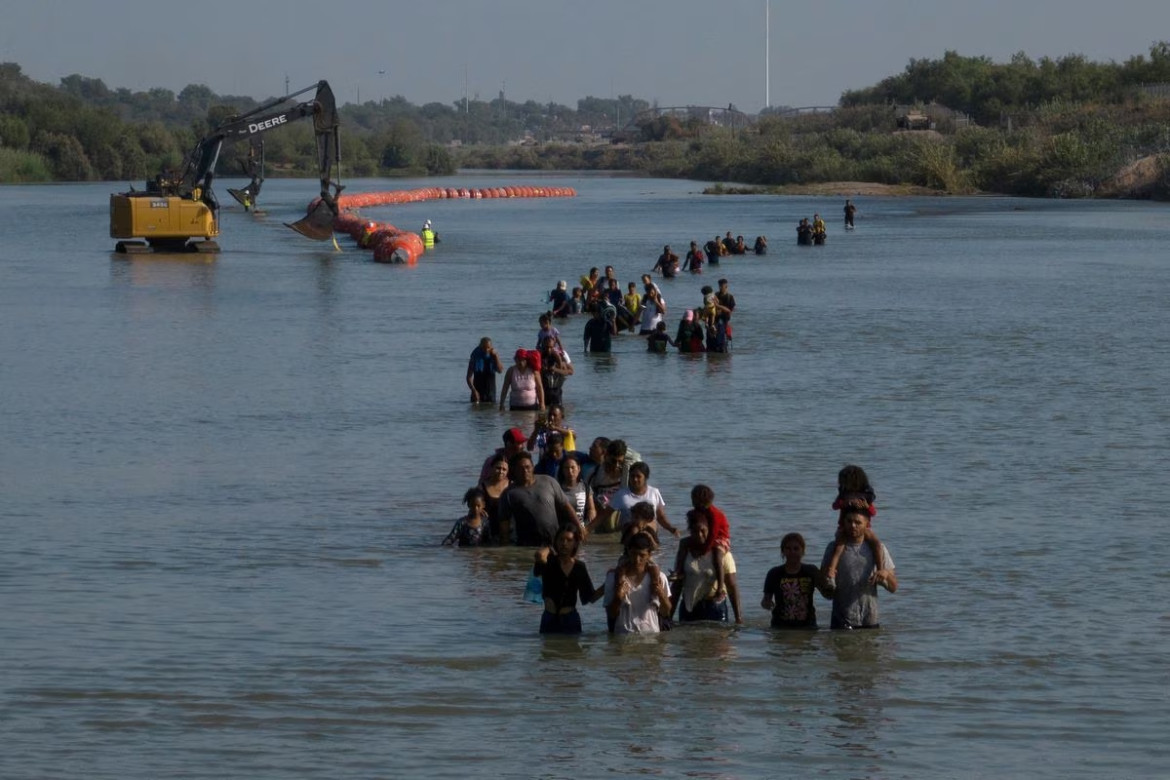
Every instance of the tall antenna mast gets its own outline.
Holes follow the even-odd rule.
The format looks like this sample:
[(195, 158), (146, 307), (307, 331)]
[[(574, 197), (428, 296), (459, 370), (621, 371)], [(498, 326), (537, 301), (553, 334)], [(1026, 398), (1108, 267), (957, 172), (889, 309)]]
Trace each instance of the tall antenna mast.
[(766, 33), (765, 46), (765, 108), (770, 108), (770, 0), (765, 0), (766, 9), (765, 22), (765, 31)]

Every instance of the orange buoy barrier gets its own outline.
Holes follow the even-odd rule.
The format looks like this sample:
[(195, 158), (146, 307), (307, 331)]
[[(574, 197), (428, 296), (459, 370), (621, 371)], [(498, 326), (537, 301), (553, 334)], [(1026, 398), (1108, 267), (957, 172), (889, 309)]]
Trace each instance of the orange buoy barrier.
[[(363, 248), (372, 249), (375, 262), (415, 264), (425, 251), (424, 242), (418, 233), (401, 230), (391, 224), (371, 221), (354, 212), (362, 208), (412, 203), (442, 199), (459, 199), (468, 200), (528, 197), (576, 197), (576, 190), (567, 187), (506, 186), (502, 187), (475, 188), (434, 187), (341, 195), (337, 199), (339, 211), (333, 222), (334, 231), (348, 235)], [(309, 204), (309, 213), (319, 204), (320, 198), (316, 198)]]

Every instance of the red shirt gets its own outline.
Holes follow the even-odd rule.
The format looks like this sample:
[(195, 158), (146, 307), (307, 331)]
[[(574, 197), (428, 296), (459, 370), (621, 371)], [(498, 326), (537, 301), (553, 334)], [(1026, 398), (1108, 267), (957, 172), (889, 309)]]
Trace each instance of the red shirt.
[(711, 532), (708, 544), (709, 549), (718, 546), (726, 549), (730, 549), (730, 529), (729, 522), (725, 514), (713, 505), (707, 508), (711, 516)]

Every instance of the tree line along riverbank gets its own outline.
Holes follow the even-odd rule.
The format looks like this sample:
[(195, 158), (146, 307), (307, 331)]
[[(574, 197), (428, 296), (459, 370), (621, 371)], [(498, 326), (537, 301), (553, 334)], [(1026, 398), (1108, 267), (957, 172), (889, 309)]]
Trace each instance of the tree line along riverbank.
[[(767, 111), (741, 127), (722, 127), (701, 116), (654, 114), (647, 102), (627, 96), (608, 101), (585, 97), (576, 107), (498, 101), (414, 106), (401, 98), (341, 107), (346, 156), (342, 172), (348, 176), (444, 175), (458, 168), (617, 171), (754, 186), (770, 192), (831, 182), (856, 182), (958, 194), (977, 192), (1050, 197), (1170, 197), (1170, 44), (1162, 42), (1123, 63), (1095, 63), (1078, 55), (1033, 61), (1021, 52), (1005, 63), (948, 52), (936, 60), (911, 60), (904, 71), (867, 88), (844, 93), (836, 110), (812, 115)], [(187, 148), (227, 116), (259, 105), (250, 98), (218, 96), (202, 85), (189, 85), (183, 92), (111, 90), (99, 80), (70, 75), (56, 87), (31, 81), (13, 62), (0, 64), (0, 181), (144, 180), (165, 167), (178, 167)], [(311, 126), (292, 125), (265, 136), (268, 175), (312, 175), (315, 160)], [(607, 126), (616, 132), (567, 140), (575, 128)], [(743, 188), (716, 184), (712, 192), (735, 192)], [(933, 117), (917, 126), (907, 116)], [(618, 128), (622, 116), (640, 118)]]

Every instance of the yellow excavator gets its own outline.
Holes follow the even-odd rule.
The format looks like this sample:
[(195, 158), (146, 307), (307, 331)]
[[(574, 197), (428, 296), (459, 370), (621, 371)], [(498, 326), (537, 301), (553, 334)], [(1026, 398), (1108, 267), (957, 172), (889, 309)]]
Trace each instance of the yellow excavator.
[[(110, 237), (118, 240), (116, 250), (123, 253), (146, 252), (219, 252), (219, 246), (213, 239), (219, 235), (219, 205), (212, 188), (219, 155), (224, 143), (247, 139), (251, 143), (250, 165), (252, 181), (242, 189), (228, 191), (249, 210), (254, 210), (262, 181), (262, 134), (302, 118), (311, 118), (314, 125), (320, 181), (320, 198), (305, 217), (287, 226), (314, 240), (330, 240), (333, 232), (333, 221), (338, 213), (337, 198), (344, 186), (333, 180), (333, 171), (340, 158), (339, 122), (334, 96), (327, 82), (322, 80), (315, 85), (267, 103), (245, 114), (233, 116), (200, 140), (184, 159), (182, 171), (178, 173), (163, 172), (147, 183), (145, 190), (110, 195)], [(312, 100), (291, 104), (294, 99), (316, 89)], [(261, 151), (257, 169), (257, 147)]]

